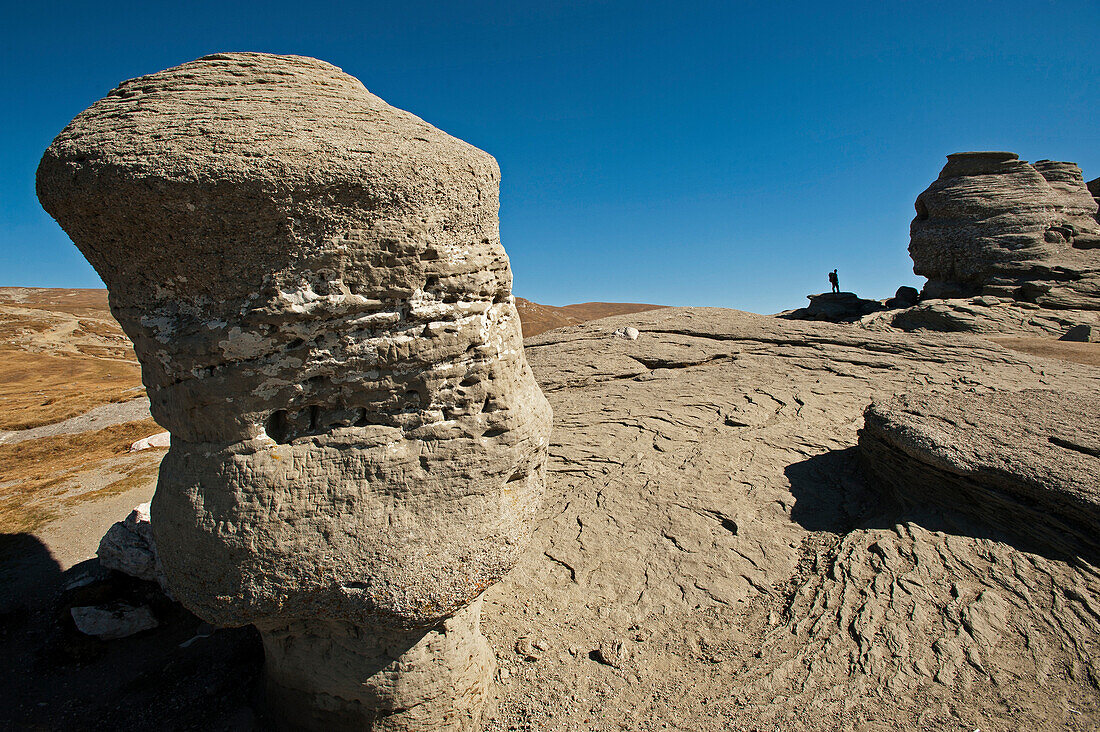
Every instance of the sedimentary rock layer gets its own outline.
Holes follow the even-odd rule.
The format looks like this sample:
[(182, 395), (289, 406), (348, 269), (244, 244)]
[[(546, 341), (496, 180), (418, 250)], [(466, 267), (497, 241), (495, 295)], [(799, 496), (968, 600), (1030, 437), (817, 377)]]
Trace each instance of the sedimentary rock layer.
[(867, 409), (859, 443), (864, 463), (872, 474), (908, 505), (933, 504), (968, 513), (999, 531), (1032, 539), (1036, 545), (1066, 557), (1083, 556), (1094, 563), (1100, 556), (1100, 400), (1079, 394), (1041, 390), (941, 395), (911, 393), (876, 402)]
[[(1028, 551), (952, 507), (900, 507), (859, 469), (857, 435), (867, 403), (928, 389), (947, 394), (1040, 388), (1089, 393), (1100, 387), (1097, 368), (1019, 355), (967, 334), (874, 333), (847, 325), (793, 321), (709, 308), (673, 308), (597, 321), (525, 340), (526, 355), (555, 410), (547, 498), (539, 514), (532, 551), (485, 598), (483, 626), (503, 669), (489, 731), (588, 729), (595, 726), (636, 730), (675, 728), (716, 732), (739, 729), (1037, 729), (1096, 726), (1100, 705), (1092, 680), (1100, 675), (1100, 573), (1083, 562), (1067, 562)], [(626, 326), (640, 331), (636, 341), (613, 337)]]

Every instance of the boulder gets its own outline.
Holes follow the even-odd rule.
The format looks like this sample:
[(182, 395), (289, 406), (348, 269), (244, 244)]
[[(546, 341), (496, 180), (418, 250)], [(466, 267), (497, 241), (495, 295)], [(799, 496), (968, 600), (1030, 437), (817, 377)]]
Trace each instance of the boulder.
[(101, 539), (97, 552), (97, 556), (102, 566), (142, 580), (158, 583), (168, 596), (172, 597), (157, 554), (156, 545), (150, 520), (149, 503), (143, 503), (134, 508), (124, 521), (115, 522)]
[(153, 448), (165, 448), (170, 446), (170, 440), (171, 436), (169, 432), (162, 432), (141, 439), (134, 442), (130, 447), (131, 452), (147, 450)]
[(529, 520), (542, 495), (551, 412), (525, 360), (508, 259), (498, 237), (499, 170), (493, 157), (370, 94), (359, 81), (327, 63), (306, 57), (228, 52), (123, 83), (74, 119), (49, 146), (38, 168), (37, 195), (108, 284), (112, 312), (135, 344), (154, 417), (172, 436), (152, 505), (154, 536), (169, 583), (184, 606), (216, 626), (256, 625), (265, 641), (269, 700), (281, 725), (297, 729), (361, 729), (384, 715), (387, 729), (474, 729), (479, 723), (494, 661), (479, 631), (480, 595), (513, 567), (529, 538)]
[(1002, 533), (1023, 537), (1036, 546), (1064, 558), (1080, 556), (1095, 564), (1100, 553), (1100, 399), (1063, 391), (1032, 389), (1019, 392), (1001, 391), (978, 394), (944, 394), (910, 393), (875, 401), (867, 408), (858, 441), (864, 466), (881, 485), (888, 487), (904, 505), (934, 505), (962, 511)]
[(919, 303), (920, 295), (916, 288), (908, 286), (900, 286), (896, 292), (895, 296), (885, 301), (885, 305), (887, 309), (898, 309), (911, 307)]
[(135, 606), (122, 602), (117, 602), (96, 606), (80, 606), (70, 608), (70, 614), (76, 627), (81, 633), (104, 640), (116, 640), (158, 627), (158, 623), (149, 608), (145, 606)]
[(627, 326), (628, 327), (617, 328), (612, 334), (613, 337), (626, 339), (629, 340), (636, 340), (639, 336), (639, 332), (636, 328)]
[(843, 322), (853, 322), (866, 315), (885, 309), (880, 301), (863, 299), (851, 292), (840, 292), (838, 293), (826, 293), (806, 296), (810, 302), (809, 306), (792, 311), (781, 316), (788, 319), (823, 321), (838, 323)]
[(1100, 310), (1100, 225), (1096, 221), (1097, 205), (1088, 192), (1079, 168), (1071, 162), (1040, 161), (1031, 166), (1009, 152), (969, 152), (951, 154), (938, 179), (917, 197), (909, 250), (914, 262), (914, 272), (930, 279), (923, 292), (923, 298), (957, 298), (983, 294), (1003, 296), (1051, 308)]

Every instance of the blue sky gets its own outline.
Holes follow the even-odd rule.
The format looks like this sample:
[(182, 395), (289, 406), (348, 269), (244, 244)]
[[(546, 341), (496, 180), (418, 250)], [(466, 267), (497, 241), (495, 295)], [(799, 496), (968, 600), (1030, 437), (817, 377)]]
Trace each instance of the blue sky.
[(4, 3), (0, 88), (7, 109), (0, 119), (0, 285), (100, 287), (99, 278), (34, 198), (34, 171), (42, 151), (70, 119), (123, 80), (219, 51), (251, 50), (316, 56), (344, 68), (382, 98), (495, 155), (502, 169), (501, 233), (515, 273), (515, 294), (548, 304), (601, 300), (724, 306), (769, 313), (803, 305), (805, 294), (827, 290), (826, 272), (838, 267), (842, 286), (869, 297), (887, 297), (901, 284), (920, 285), (906, 251), (914, 198), (935, 178), (948, 153), (963, 150), (1012, 150), (1028, 160), (1044, 158), (1078, 161), (1089, 180), (1100, 174), (1100, 2), (723, 2), (440, 2), (190, 2)]

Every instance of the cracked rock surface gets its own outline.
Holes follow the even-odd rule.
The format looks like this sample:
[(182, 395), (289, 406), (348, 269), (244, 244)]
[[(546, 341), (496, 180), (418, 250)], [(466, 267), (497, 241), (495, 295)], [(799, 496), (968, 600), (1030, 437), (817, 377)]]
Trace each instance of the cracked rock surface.
[[(500, 662), (498, 701), (487, 729), (595, 730), (1090, 729), (1100, 723), (1100, 571), (1085, 557), (1067, 558), (1037, 550), (1027, 537), (990, 525), (949, 503), (898, 504), (887, 486), (862, 471), (856, 446), (866, 406), (905, 391), (971, 398), (1036, 389), (1079, 395), (1094, 394), (1100, 382), (1096, 368), (1023, 356), (973, 336), (867, 331), (849, 326), (791, 321), (714, 308), (670, 308), (588, 323), (526, 339), (526, 354), (555, 412), (547, 493), (530, 550), (511, 574), (486, 593), (484, 630)], [(624, 326), (639, 329), (635, 341), (608, 337)]]
[(305, 57), (221, 53), (124, 83), (76, 117), (49, 146), (38, 168), (37, 195), (109, 285), (111, 310), (135, 344), (154, 418), (173, 434), (152, 505), (153, 530), (170, 586), (187, 608), (216, 625), (256, 624), (264, 636), (269, 673), (285, 723), (296, 728), (467, 729), (477, 724), (491, 665), (478, 629), (479, 596), (515, 565), (543, 487), (550, 410), (524, 358), (508, 260), (497, 231), (499, 170), (493, 157), (386, 103), (333, 65)]

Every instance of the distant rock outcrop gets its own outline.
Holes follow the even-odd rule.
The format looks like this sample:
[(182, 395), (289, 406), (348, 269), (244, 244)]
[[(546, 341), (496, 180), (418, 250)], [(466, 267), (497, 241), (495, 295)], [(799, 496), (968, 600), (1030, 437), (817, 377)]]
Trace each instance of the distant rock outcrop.
[(153, 529), (165, 573), (176, 596), (198, 616), (218, 625), (256, 624), (265, 642), (269, 697), (279, 724), (294, 729), (464, 730), (478, 727), (494, 661), (480, 632), (481, 595), (516, 564), (542, 492), (551, 412), (525, 360), (510, 271), (497, 226), (499, 170), (493, 157), (382, 101), (337, 67), (305, 57), (235, 53), (215, 55), (124, 83), (72, 120), (48, 148), (38, 168), (37, 194), (109, 286), (112, 310), (137, 349), (154, 417), (173, 435), (152, 505)]
[(885, 306), (880, 301), (863, 299), (851, 292), (831, 292), (806, 296), (810, 303), (807, 307), (798, 309), (782, 315), (785, 319), (835, 322), (833, 323), (853, 322), (868, 314), (883, 310)]
[(1082, 556), (1094, 563), (1100, 556), (1100, 428), (1100, 401), (1080, 394), (1042, 390), (980, 394), (910, 394), (875, 402), (867, 409), (859, 443), (866, 467), (905, 504), (931, 503), (972, 514), (976, 519), (1011, 535), (1022, 535), (1062, 556)]
[(919, 302), (919, 292), (914, 287), (908, 286), (900, 286), (893, 297), (886, 300), (883, 304), (889, 309), (898, 309), (911, 307), (915, 305)]
[(909, 250), (914, 262), (914, 272), (930, 279), (923, 292), (924, 299), (970, 297), (983, 294), (1005, 297), (1054, 309), (1100, 309), (1100, 225), (1096, 221), (1097, 204), (1086, 188), (1080, 169), (1074, 163), (1043, 161), (1030, 165), (1009, 152), (970, 152), (951, 154), (938, 179), (917, 198)]

